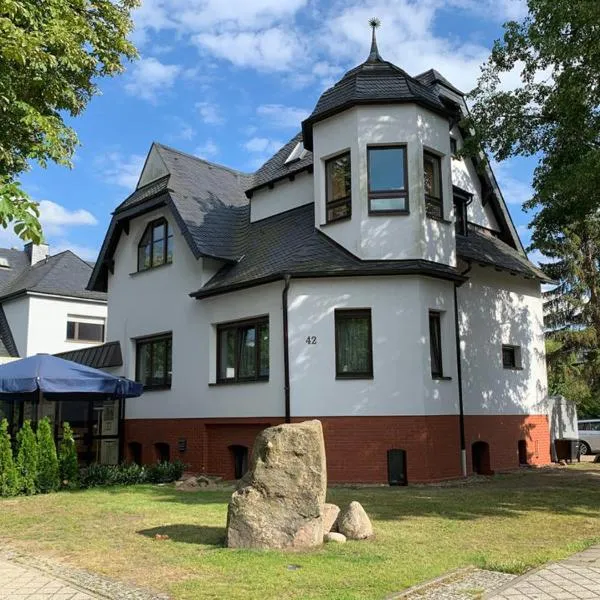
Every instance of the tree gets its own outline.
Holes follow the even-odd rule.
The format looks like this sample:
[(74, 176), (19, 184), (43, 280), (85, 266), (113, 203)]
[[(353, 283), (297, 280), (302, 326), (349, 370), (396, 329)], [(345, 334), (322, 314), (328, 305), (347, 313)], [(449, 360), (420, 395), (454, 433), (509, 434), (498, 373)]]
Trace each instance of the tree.
[(59, 477), (59, 467), (55, 443), (50, 422), (48, 418), (44, 418), (38, 422), (37, 432), (38, 454), (38, 469), (36, 485), (39, 492), (46, 493), (57, 490), (60, 484)]
[(8, 422), (5, 418), (0, 423), (0, 495), (5, 497), (17, 495), (20, 491), (20, 487), (18, 475), (14, 462), (10, 435), (8, 432)]
[(131, 12), (140, 0), (0, 0), (0, 141), (0, 223), (4, 228), (13, 221), (15, 231), (21, 238), (39, 242), (42, 238), (37, 205), (28, 198), (15, 179), (35, 162), (45, 167), (49, 160), (68, 167), (78, 142), (76, 132), (64, 122), (64, 115), (77, 116), (82, 112), (92, 97), (99, 93), (97, 78), (115, 75), (123, 71), (123, 60), (136, 58), (136, 49), (126, 37), (132, 28)]
[(68, 422), (63, 422), (63, 438), (60, 445), (59, 460), (59, 469), (60, 479), (63, 486), (73, 488), (77, 487), (79, 479), (79, 469), (77, 452), (72, 430)]
[(35, 494), (37, 490), (36, 484), (38, 473), (38, 446), (36, 437), (31, 427), (30, 421), (26, 420), (17, 435), (17, 445), (18, 447), (16, 465), (20, 478), (22, 492), (28, 495)]

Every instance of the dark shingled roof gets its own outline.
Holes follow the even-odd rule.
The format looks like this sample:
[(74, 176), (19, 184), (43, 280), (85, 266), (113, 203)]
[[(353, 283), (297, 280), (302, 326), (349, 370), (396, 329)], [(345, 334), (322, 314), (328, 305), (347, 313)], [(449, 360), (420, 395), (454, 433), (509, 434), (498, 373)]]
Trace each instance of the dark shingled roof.
[(87, 290), (86, 285), (92, 269), (87, 263), (72, 252), (67, 250), (23, 269), (13, 277), (0, 285), (0, 301), (28, 292), (33, 292), (73, 297), (94, 300), (106, 301), (106, 294)]
[(123, 362), (121, 349), (119, 341), (113, 341), (101, 345), (63, 352), (55, 354), (55, 356), (87, 366), (98, 369), (122, 366)]
[(312, 169), (313, 161), (313, 154), (308, 150), (304, 158), (286, 164), (285, 162), (298, 143), (303, 143), (302, 133), (298, 133), (286, 144), (256, 172), (252, 178), (252, 182), (251, 187), (247, 190), (247, 194), (258, 188), (306, 170)]
[(334, 242), (314, 227), (314, 205), (309, 204), (250, 224), (244, 256), (238, 263), (224, 267), (204, 286), (192, 295), (199, 298), (275, 280), (287, 273), (296, 277), (310, 277), (364, 275), (423, 274), (453, 280), (461, 280), (455, 268), (422, 260), (395, 261), (391, 260), (361, 260)]
[(253, 176), (220, 165), (214, 164), (155, 142), (151, 150), (156, 150), (165, 164), (169, 174), (136, 190), (116, 209), (102, 246), (98, 260), (87, 287), (93, 290), (106, 290), (107, 272), (121, 232), (128, 220), (146, 210), (167, 205), (170, 209), (195, 258), (202, 256), (233, 262), (241, 256), (244, 237), (249, 219), (249, 206), (244, 191), (251, 186)]
[(435, 69), (430, 69), (414, 77), (424, 84), (430, 87), (440, 84), (461, 96), (465, 94), (453, 85), (442, 75)]
[(19, 355), (13, 336), (2, 305), (0, 305), (0, 356), (5, 357), (18, 357)]
[(378, 53), (372, 52), (367, 61), (350, 70), (335, 85), (324, 92), (319, 99), (312, 113), (301, 125), (306, 149), (312, 150), (312, 126), (317, 122), (356, 105), (365, 104), (413, 102), (422, 105), (434, 111), (448, 115), (448, 110), (435, 91), (429, 85), (414, 78), (397, 66), (381, 59)]
[(456, 240), (457, 253), (460, 258), (485, 265), (490, 265), (528, 277), (537, 279), (543, 282), (551, 283), (552, 281), (543, 271), (534, 265), (524, 256), (493, 235), (476, 227), (470, 227), (467, 236), (457, 235)]

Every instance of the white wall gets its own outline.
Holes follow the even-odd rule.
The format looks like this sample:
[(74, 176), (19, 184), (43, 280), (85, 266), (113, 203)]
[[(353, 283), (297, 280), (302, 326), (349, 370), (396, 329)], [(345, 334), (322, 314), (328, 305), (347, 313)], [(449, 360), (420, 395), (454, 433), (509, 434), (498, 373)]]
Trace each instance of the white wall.
[[(458, 404), (452, 282), (416, 277), (363, 278), (292, 280), (289, 301), (291, 396), (292, 416), (458, 414)], [(336, 380), (335, 357), (335, 325), (334, 312), (336, 308), (371, 308), (374, 376), (371, 380)], [(428, 316), (429, 309), (447, 311), (442, 317), (443, 362), (445, 374), (451, 377), (451, 381), (431, 380)], [(316, 344), (306, 344), (307, 336), (316, 336)]]
[[(539, 282), (529, 281), (487, 268), (475, 267), (469, 274), (470, 279), (458, 291), (463, 359), (462, 368), (465, 414), (481, 415), (490, 414), (520, 414), (535, 411), (534, 407), (547, 398), (547, 383), (544, 346), (543, 309)], [(502, 368), (501, 344), (520, 345), (523, 370), (512, 370)]]
[(313, 202), (313, 179), (312, 174), (306, 173), (301, 173), (295, 177), (294, 181), (290, 181), (286, 179), (276, 183), (272, 189), (266, 187), (254, 192), (250, 202), (250, 217), (252, 222), (260, 220)]
[[(314, 189), (316, 226), (339, 243), (363, 259), (399, 259), (422, 258), (455, 265), (454, 228), (449, 221), (452, 217), (452, 195), (451, 188), (448, 120), (414, 105), (368, 106), (351, 109), (314, 125)], [(404, 143), (408, 145), (407, 154), (410, 215), (368, 215), (367, 144), (383, 144)], [(326, 224), (325, 189), (325, 160), (350, 149), (352, 166), (352, 220)], [(445, 223), (426, 220), (423, 184), (423, 149), (431, 150), (442, 155), (442, 176)]]
[[(282, 416), (284, 412), (281, 295), (283, 282), (200, 301), (190, 297), (189, 293), (198, 290), (213, 274), (219, 265), (214, 261), (207, 261), (208, 270), (203, 271), (203, 259), (196, 260), (176, 225), (173, 229), (174, 252), (172, 264), (136, 274), (137, 245), (147, 223), (159, 216), (165, 216), (172, 227), (174, 218), (166, 208), (140, 217), (131, 222), (129, 236), (122, 235), (115, 253), (115, 272), (108, 280), (109, 323), (108, 340), (120, 340), (124, 359), (123, 374), (135, 379), (135, 338), (171, 331), (173, 336), (173, 372), (171, 389), (164, 391), (146, 391), (141, 398), (127, 400), (127, 418), (153, 418)], [(270, 334), (271, 375), (268, 382), (210, 385), (216, 378), (216, 324), (269, 314)]]
[[(470, 158), (465, 157), (460, 159), (451, 158), (452, 178), (453, 184), (468, 192), (473, 193), (473, 199), (467, 210), (468, 216), (468, 220), (483, 227), (497, 231), (501, 231), (489, 203), (484, 206), (482, 202), (481, 185), (477, 173), (477, 171)], [(458, 148), (462, 148), (463, 141), (457, 125), (451, 131), (452, 136), (457, 140)]]
[(107, 319), (107, 304), (103, 303), (68, 300), (38, 296), (29, 296), (29, 323), (27, 341), (27, 356), (39, 353), (47, 353), (52, 354), (60, 352), (79, 349), (95, 345), (101, 342), (79, 342), (67, 340), (66, 335), (67, 321), (72, 317), (89, 317)]
[(27, 357), (28, 324), (29, 322), (29, 296), (22, 296), (3, 302), (2, 305), (20, 357)]

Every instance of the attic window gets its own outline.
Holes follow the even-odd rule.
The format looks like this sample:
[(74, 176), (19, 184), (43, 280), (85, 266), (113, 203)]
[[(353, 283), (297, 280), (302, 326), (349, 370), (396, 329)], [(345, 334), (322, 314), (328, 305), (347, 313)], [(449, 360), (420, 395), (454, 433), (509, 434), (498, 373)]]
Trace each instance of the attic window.
[(0, 257), (0, 268), (10, 268), (10, 264), (6, 258), (4, 257)]
[(305, 158), (308, 152), (304, 147), (302, 142), (298, 142), (286, 160), (284, 164), (288, 164)]
[(142, 271), (163, 265), (172, 263), (173, 259), (173, 234), (166, 219), (162, 218), (157, 220), (150, 222), (146, 228), (138, 246), (138, 271)]

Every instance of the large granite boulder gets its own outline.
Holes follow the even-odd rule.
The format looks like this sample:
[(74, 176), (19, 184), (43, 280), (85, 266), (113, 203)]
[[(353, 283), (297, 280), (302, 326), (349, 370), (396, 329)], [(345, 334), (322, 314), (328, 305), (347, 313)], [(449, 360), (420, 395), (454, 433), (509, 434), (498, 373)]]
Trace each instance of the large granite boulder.
[(327, 484), (325, 450), (321, 422), (314, 420), (296, 424), (285, 424), (266, 429), (257, 436), (254, 446), (249, 470), (232, 496), (228, 507), (227, 528), (227, 546), (232, 548), (283, 549), (303, 549), (319, 546), (323, 540), (323, 527), (322, 518)]
[(339, 515), (337, 523), (337, 528), (339, 532), (346, 536), (347, 539), (356, 540), (370, 538), (373, 534), (373, 530), (371, 522), (367, 514), (361, 504), (356, 501), (352, 501), (346, 509)]

